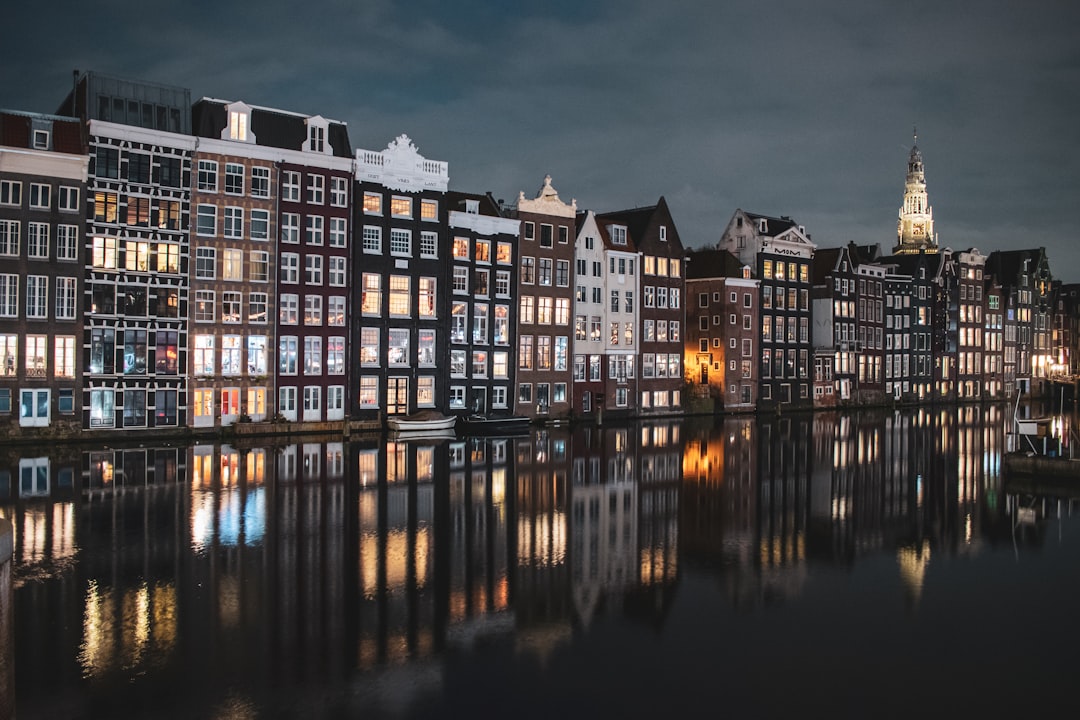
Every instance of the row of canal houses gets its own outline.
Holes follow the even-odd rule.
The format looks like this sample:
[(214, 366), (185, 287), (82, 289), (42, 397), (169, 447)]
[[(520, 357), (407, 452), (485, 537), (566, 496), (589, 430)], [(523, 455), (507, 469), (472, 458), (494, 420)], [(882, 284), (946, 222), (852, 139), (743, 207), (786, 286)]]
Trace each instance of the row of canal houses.
[(1045, 252), (939, 251), (917, 147), (913, 148), (894, 255), (883, 258), (875, 245), (820, 249), (793, 219), (736, 211), (714, 249), (686, 251), (663, 197), (653, 206), (600, 214), (561, 199), (547, 176), (538, 192), (508, 205), (490, 194), (450, 191), (448, 164), (423, 157), (405, 134), (378, 151), (352, 148), (345, 122), (207, 97), (192, 103), (189, 89), (76, 72), (72, 91), (55, 114), (0, 111), (0, 401), (7, 435), (224, 428), (239, 422), (274, 420), (314, 424), (356, 422), (380, 428), (388, 417), (424, 410), (547, 418), (637, 416), (700, 411), (805, 408), (837, 404), (1006, 397), (1070, 364), (1076, 293), (1064, 288), (1052, 328), (1052, 286)]

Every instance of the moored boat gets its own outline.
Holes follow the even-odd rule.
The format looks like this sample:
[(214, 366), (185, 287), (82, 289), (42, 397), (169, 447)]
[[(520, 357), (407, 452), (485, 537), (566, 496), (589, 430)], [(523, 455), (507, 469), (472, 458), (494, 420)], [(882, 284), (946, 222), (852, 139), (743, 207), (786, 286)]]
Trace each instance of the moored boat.
[(531, 419), (526, 416), (492, 416), (480, 414), (473, 414), (459, 417), (460, 426), (463, 432), (474, 434), (514, 434), (527, 432)]
[(436, 411), (425, 410), (406, 416), (390, 416), (387, 420), (387, 424), (391, 430), (406, 432), (441, 431), (452, 430), (455, 426), (457, 420), (456, 416), (446, 416)]

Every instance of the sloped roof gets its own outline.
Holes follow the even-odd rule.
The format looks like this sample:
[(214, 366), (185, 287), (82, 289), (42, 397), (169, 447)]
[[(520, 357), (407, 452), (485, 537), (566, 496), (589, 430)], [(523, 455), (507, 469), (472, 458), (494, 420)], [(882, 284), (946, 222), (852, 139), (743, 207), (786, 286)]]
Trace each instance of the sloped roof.
[(1012, 287), (1017, 284), (1025, 260), (1030, 261), (1028, 265), (1029, 273), (1034, 274), (1041, 263), (1045, 261), (1045, 252), (1043, 248), (1003, 251), (994, 251), (987, 257), (986, 268), (987, 273), (995, 276), (1003, 287)]
[(447, 210), (465, 212), (465, 200), (478, 200), (478, 214), (494, 217), (506, 217), (507, 215), (490, 193), (481, 194), (458, 191), (447, 191), (444, 196)]
[(845, 253), (845, 248), (826, 248), (816, 250), (814, 256), (812, 279), (812, 285), (821, 285), (828, 279), (835, 270), (841, 258)]
[[(798, 224), (789, 217), (784, 216), (780, 217), (775, 217), (746, 211), (742, 211), (746, 216), (754, 222), (754, 228), (759, 234), (770, 237), (775, 237), (793, 228), (797, 228)], [(764, 232), (760, 232), (760, 220), (766, 220), (766, 228)]]
[[(299, 151), (308, 137), (306, 121), (310, 116), (278, 110), (249, 105), (251, 112), (250, 128), (256, 139), (257, 145)], [(203, 98), (192, 105), (192, 126), (194, 135), (207, 138), (219, 138), (228, 121), (227, 114), (228, 101)], [(328, 119), (328, 141), (335, 157), (352, 158), (352, 149), (349, 141), (347, 126), (343, 123)]]
[(744, 264), (733, 254), (726, 250), (704, 249), (689, 251), (685, 274), (687, 280), (702, 279), (741, 277)]

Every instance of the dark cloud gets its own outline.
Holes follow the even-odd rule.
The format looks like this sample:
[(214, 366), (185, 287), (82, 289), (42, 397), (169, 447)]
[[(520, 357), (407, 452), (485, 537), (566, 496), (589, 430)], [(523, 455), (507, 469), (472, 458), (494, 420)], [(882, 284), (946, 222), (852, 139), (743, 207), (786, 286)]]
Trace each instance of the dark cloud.
[(665, 195), (684, 239), (691, 247), (713, 243), (736, 207), (794, 216), (823, 247), (852, 240), (892, 247), (913, 124), (917, 126), (941, 243), (956, 248), (1047, 247), (1056, 275), (1079, 282), (1080, 252), (1069, 215), (1080, 184), (1080, 137), (1075, 120), (1080, 82), (1080, 51), (1075, 41), (1080, 4), (1054, 1), (920, 2), (891, 3), (734, 0), (726, 2), (547, 2), (518, 9), (504, 3), (366, 0), (242, 3), (112, 1), (101, 3), (51, 2), (48, 23), (31, 3), (11, 7), (0, 41), (0, 106), (53, 112), (70, 85), (73, 67), (187, 86), (194, 93), (344, 119), (356, 147), (378, 149), (404, 131), (426, 156), (450, 162), (452, 187), (513, 199), (520, 189), (531, 195), (549, 172), (561, 194), (598, 211), (648, 204)]

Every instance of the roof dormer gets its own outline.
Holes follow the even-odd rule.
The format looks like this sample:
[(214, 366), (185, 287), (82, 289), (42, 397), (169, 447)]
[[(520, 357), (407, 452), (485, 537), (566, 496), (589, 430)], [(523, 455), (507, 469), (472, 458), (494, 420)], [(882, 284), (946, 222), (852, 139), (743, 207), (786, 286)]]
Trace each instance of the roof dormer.
[(305, 123), (307, 127), (307, 137), (301, 149), (305, 152), (312, 152), (322, 154), (332, 154), (332, 149), (328, 141), (328, 128), (329, 122), (324, 118), (320, 116), (313, 116), (306, 119)]
[(221, 134), (221, 139), (254, 144), (256, 140), (255, 136), (251, 129), (251, 107), (242, 102), (234, 102), (226, 105), (227, 123)]

